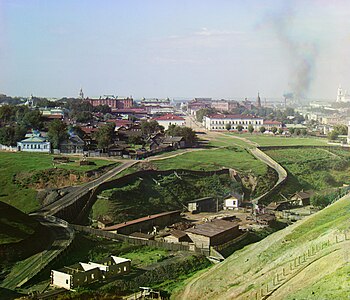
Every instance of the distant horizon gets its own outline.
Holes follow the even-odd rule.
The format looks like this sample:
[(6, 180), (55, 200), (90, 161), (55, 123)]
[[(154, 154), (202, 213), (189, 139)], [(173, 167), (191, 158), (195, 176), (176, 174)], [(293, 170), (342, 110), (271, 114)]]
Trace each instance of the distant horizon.
[[(146, 97), (143, 96), (139, 97), (135, 97), (131, 95), (127, 96), (112, 94), (105, 94), (98, 96), (88, 96), (84, 94), (84, 99), (90, 98), (91, 99), (96, 99), (105, 96), (109, 95), (113, 95), (116, 97), (131, 97), (135, 100), (142, 100), (142, 98), (149, 99), (164, 99), (168, 98), (175, 101), (190, 101), (196, 98), (210, 98), (213, 100), (239, 101), (243, 101), (246, 99), (254, 103), (257, 99), (257, 95), (249, 97), (250, 96), (244, 97), (227, 97), (223, 98), (219, 97), (201, 96), (185, 97), (173, 97), (169, 96), (163, 97), (154, 96)], [(65, 98), (73, 98), (78, 99), (80, 95), (72, 96), (62, 96), (62, 97), (35, 95), (33, 93), (33, 97), (42, 98), (49, 99), (47, 100), (53, 99), (57, 100)], [(336, 102), (336, 97), (332, 98), (305, 98), (301, 99), (302, 102), (309, 101), (307, 102), (318, 101), (322, 102), (327, 101), (331, 101)], [(260, 95), (263, 106), (265, 98), (267, 102), (271, 101), (278, 102), (284, 102), (284, 96), (278, 97), (264, 97)], [(32, 95), (26, 96), (9, 95), (4, 94), (9, 97), (27, 99)], [(0, 92), (1, 95), (5, 93)]]
[(79, 1), (1, 0), (0, 8), (0, 93), (25, 97), (31, 94), (49, 98), (76, 97), (81, 86), (87, 96), (107, 94), (115, 90), (121, 95), (132, 95), (137, 98), (156, 94), (160, 98), (192, 98), (187, 95), (206, 95), (213, 98), (244, 98), (259, 91), (263, 98), (282, 98), (284, 93), (292, 93), (305, 99), (336, 99), (336, 91), (340, 83), (350, 90), (350, 2), (343, 0), (332, 1), (318, 0), (303, 1), (297, 0), (265, 0), (230, 1), (222, 0), (135, 1), (89, 0)]

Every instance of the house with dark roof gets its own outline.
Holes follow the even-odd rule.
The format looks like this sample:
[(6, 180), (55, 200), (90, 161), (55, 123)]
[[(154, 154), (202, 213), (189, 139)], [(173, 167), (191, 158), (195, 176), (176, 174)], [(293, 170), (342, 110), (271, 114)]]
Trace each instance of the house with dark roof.
[(220, 245), (228, 242), (241, 235), (238, 222), (233, 222), (215, 219), (215, 220), (201, 224), (186, 230), (185, 231), (196, 247), (204, 249), (208, 249), (212, 246)]
[(311, 197), (314, 193), (313, 191), (302, 191), (304, 190), (297, 192), (291, 197), (292, 202), (293, 201), (297, 201), (299, 206), (305, 206), (310, 205), (310, 201)]
[(186, 147), (186, 143), (184, 137), (180, 136), (168, 136), (163, 139), (162, 144), (171, 146), (174, 149), (181, 149)]
[(84, 150), (85, 143), (79, 136), (75, 135), (70, 135), (66, 140), (62, 141), (59, 145), (60, 153), (69, 154), (82, 154)]
[(193, 213), (208, 212), (213, 212), (217, 211), (217, 200), (212, 197), (206, 197), (202, 198), (189, 201), (187, 205), (188, 207), (189, 212)]
[(167, 234), (167, 235), (163, 237), (165, 242), (172, 243), (190, 242), (191, 242), (191, 240), (187, 234), (186, 232), (179, 230), (174, 230), (168, 233)]

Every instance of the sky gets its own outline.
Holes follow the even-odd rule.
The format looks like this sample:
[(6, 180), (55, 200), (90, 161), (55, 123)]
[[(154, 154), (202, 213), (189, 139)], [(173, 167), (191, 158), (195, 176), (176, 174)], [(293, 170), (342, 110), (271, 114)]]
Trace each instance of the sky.
[(77, 97), (81, 87), (86, 97), (94, 97), (107, 94), (136, 97), (181, 98), (204, 97), (238, 99), (255, 97), (259, 91), (262, 98), (282, 98), (284, 94), (293, 93), (297, 96), (312, 99), (335, 99), (339, 83), (345, 89), (350, 89), (350, 1), (332, 0), (304, 1), (273, 0), (115, 0), (0, 0), (0, 93), (13, 96), (66, 97)]

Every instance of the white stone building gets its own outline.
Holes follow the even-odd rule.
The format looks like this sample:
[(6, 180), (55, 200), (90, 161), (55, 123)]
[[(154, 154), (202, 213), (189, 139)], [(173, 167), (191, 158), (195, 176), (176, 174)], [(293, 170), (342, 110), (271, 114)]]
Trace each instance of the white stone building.
[(248, 130), (248, 126), (251, 125), (253, 126), (254, 130), (258, 130), (262, 126), (264, 121), (263, 118), (251, 115), (232, 115), (214, 114), (216, 115), (203, 116), (203, 125), (206, 129), (211, 130), (227, 130), (226, 127), (227, 124), (230, 124), (232, 130), (237, 130), (237, 126), (240, 125), (243, 127), (243, 130)]
[(130, 272), (131, 264), (131, 260), (120, 257), (112, 256), (98, 263), (91, 262), (87, 263), (80, 263), (67, 267), (57, 270), (51, 270), (51, 285), (67, 289), (69, 290), (95, 282), (116, 276), (126, 274)]
[(224, 200), (224, 210), (237, 210), (239, 206), (239, 199), (236, 197), (232, 196)]
[(26, 137), (29, 136), (29, 137), (19, 142), (17, 142), (17, 147), (18, 151), (31, 152), (46, 153), (50, 153), (51, 151), (51, 145), (47, 138), (41, 136), (40, 132), (36, 131), (33, 131), (33, 133), (29, 135), (26, 135)]
[(348, 90), (343, 90), (341, 86), (339, 86), (337, 93), (337, 97), (336, 102), (341, 103), (343, 103), (350, 102), (350, 96), (347, 91)]
[(167, 114), (162, 116), (154, 118), (159, 124), (160, 125), (164, 127), (166, 131), (168, 129), (170, 125), (183, 126), (185, 125), (185, 119), (182, 117), (171, 114)]

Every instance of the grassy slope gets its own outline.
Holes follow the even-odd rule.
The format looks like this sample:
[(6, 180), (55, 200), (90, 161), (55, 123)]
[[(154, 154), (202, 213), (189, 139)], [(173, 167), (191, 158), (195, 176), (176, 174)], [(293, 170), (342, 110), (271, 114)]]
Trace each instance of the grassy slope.
[[(265, 153), (277, 161), (288, 171), (289, 175), (288, 181), (281, 191), (286, 196), (302, 189), (322, 190), (341, 186), (350, 183), (350, 178), (349, 155), (348, 151), (342, 150), (332, 150), (332, 154), (328, 150), (313, 148), (299, 149), (282, 149), (265, 151)], [(339, 165), (344, 165), (340, 169), (336, 170)]]
[(228, 136), (238, 137), (245, 138), (262, 146), (294, 146), (298, 145), (307, 146), (305, 145), (312, 146), (323, 146), (327, 145), (327, 140), (318, 138), (306, 137), (297, 137), (275, 136), (259, 134), (251, 134), (247, 133), (237, 134), (227, 133)]
[(208, 170), (217, 170), (223, 167), (226, 168), (233, 168), (243, 173), (252, 172), (257, 175), (262, 175), (266, 173), (267, 169), (266, 165), (258, 160), (248, 151), (240, 147), (232, 147), (228, 148), (224, 148), (200, 151), (187, 153), (180, 156), (158, 161), (151, 162), (161, 170), (174, 169)]
[[(16, 153), (0, 152), (0, 201), (2, 201), (10, 204), (25, 212), (31, 211), (38, 207), (38, 203), (36, 199), (36, 191), (32, 189), (19, 187), (13, 183), (13, 177), (16, 173), (23, 172), (30, 172), (38, 170), (42, 170), (52, 168), (52, 155), (20, 152)], [(69, 158), (75, 162), (67, 164), (56, 165), (57, 168), (62, 168), (82, 171), (86, 171), (100, 167), (111, 163), (110, 161), (97, 159), (93, 160), (97, 165), (84, 166), (80, 167), (77, 162), (80, 158), (72, 157)]]
[(142, 177), (135, 177), (130, 181), (128, 185), (117, 185), (112, 189), (103, 191), (101, 195), (105, 197), (97, 200), (92, 209), (92, 215), (93, 219), (98, 219), (98, 217), (108, 214), (113, 218), (116, 223), (150, 214), (158, 213), (164, 211), (174, 210), (183, 208), (183, 204), (190, 200), (206, 196), (221, 195), (229, 193), (230, 191), (238, 189), (238, 186), (231, 181), (228, 175), (221, 175), (208, 177), (204, 177), (187, 174), (180, 174), (180, 178), (174, 174), (166, 176), (153, 176), (147, 175)]
[[(180, 299), (184, 296), (188, 299), (242, 299), (249, 295), (248, 290), (259, 289), (262, 282), (271, 280), (277, 266), (283, 266), (291, 260), (304, 252), (317, 242), (325, 241), (329, 238), (334, 238), (334, 233), (350, 228), (348, 221), (350, 214), (350, 196), (347, 196), (332, 205), (312, 216), (269, 236), (260, 242), (248, 246), (232, 255), (223, 263), (216, 266), (198, 278), (194, 277), (187, 286), (187, 290), (179, 292), (173, 298)], [(348, 258), (349, 241), (329, 247), (335, 251), (315, 262), (292, 280), (290, 284), (280, 289), (271, 299), (285, 299), (288, 295), (288, 299), (347, 299), (350, 295), (350, 290), (341, 288), (347, 285), (349, 273)]]
[(18, 242), (28, 237), (35, 232), (38, 225), (38, 222), (37, 222), (25, 214), (18, 210), (0, 201), (0, 244), (2, 244)]

